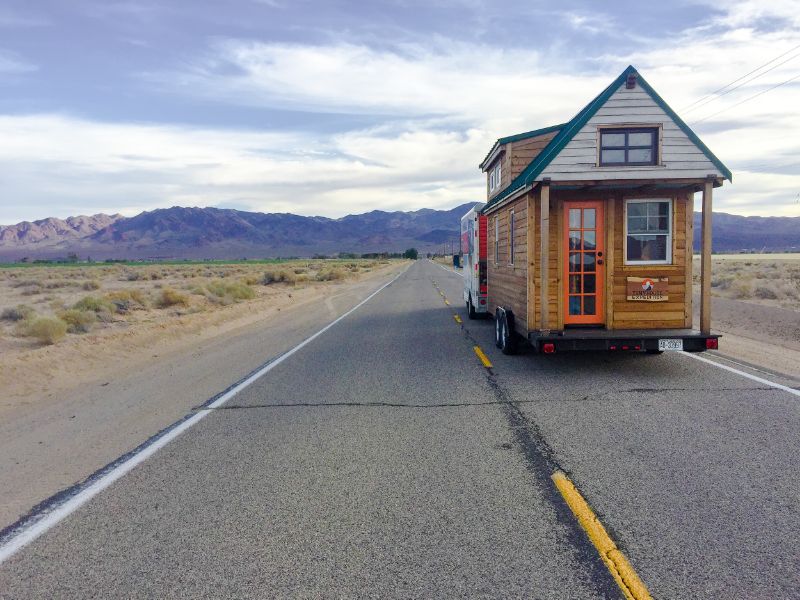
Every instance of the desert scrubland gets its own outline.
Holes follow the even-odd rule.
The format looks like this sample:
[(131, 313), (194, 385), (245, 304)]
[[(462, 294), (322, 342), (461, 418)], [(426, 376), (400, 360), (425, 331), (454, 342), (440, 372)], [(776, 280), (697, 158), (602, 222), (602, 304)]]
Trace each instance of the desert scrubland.
[(0, 385), (7, 396), (29, 396), (80, 383), (81, 375), (90, 376), (114, 363), (132, 363), (156, 344), (177, 343), (186, 336), (221, 333), (229, 322), (264, 318), (296, 303), (323, 296), (330, 286), (358, 279), (391, 266), (389, 260), (294, 260), (278, 262), (245, 261), (229, 263), (37, 265), (0, 268)]

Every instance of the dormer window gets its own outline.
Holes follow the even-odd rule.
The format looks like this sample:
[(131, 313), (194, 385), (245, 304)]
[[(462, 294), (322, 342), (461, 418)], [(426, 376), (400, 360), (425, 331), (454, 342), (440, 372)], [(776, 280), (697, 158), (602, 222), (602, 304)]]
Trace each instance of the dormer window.
[(490, 171), (489, 176), (489, 189), (490, 193), (500, 189), (501, 183), (501, 162), (498, 162), (496, 166)]
[(600, 166), (617, 166), (624, 165), (629, 166), (652, 165), (658, 164), (658, 128), (617, 128), (601, 129), (600, 134)]

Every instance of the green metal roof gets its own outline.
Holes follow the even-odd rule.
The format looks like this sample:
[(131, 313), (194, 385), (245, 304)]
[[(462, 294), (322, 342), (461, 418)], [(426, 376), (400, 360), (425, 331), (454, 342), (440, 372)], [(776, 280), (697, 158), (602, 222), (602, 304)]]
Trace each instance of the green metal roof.
[(562, 128), (550, 142), (512, 182), (500, 193), (489, 201), (483, 210), (488, 209), (510, 195), (525, 187), (538, 176), (608, 100), (626, 80), (629, 74), (636, 74), (638, 83), (718, 169), (726, 179), (732, 181), (732, 173), (705, 145), (689, 127), (652, 88), (633, 66), (628, 66), (612, 83), (579, 112), (572, 120), (561, 126), (555, 126), (551, 129)]
[(521, 133), (500, 138), (498, 138), (487, 155), (480, 164), (482, 166), (495, 150), (496, 147), (509, 143), (535, 137), (556, 131), (567, 124), (560, 124), (552, 126)]

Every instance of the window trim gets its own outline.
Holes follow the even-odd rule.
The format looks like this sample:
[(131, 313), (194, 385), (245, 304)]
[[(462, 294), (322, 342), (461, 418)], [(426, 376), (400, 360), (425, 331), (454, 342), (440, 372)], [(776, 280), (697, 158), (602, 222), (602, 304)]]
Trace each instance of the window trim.
[[(657, 125), (650, 125), (642, 124), (640, 125), (619, 125), (599, 127), (597, 137), (597, 167), (655, 167), (661, 165), (661, 127)], [(603, 162), (603, 135), (609, 133), (625, 133), (625, 145), (620, 147), (607, 147), (606, 150), (617, 149), (624, 150), (626, 158), (628, 155), (628, 151), (632, 149), (651, 149), (653, 153), (653, 160), (649, 162)], [(627, 142), (629, 134), (634, 133), (646, 133), (653, 133), (653, 143), (649, 146), (629, 146)]]
[[(658, 197), (660, 198), (628, 198), (624, 199), (624, 216), (623, 259), (624, 266), (655, 265), (673, 265), (674, 220), (674, 198)], [(666, 235), (667, 239), (665, 260), (656, 260), (634, 261), (628, 259), (628, 208), (629, 204), (640, 203), (653, 203), (656, 202), (667, 202), (669, 207), (668, 214), (668, 226), (669, 230), (667, 234), (652, 234), (655, 235)]]
[(509, 256), (509, 265), (513, 266), (514, 264), (515, 243), (514, 240), (515, 216), (515, 210), (511, 209), (509, 213), (509, 238), (508, 242)]
[(502, 165), (502, 161), (500, 159), (488, 172), (488, 186), (490, 194), (494, 192), (499, 190), (501, 186)]

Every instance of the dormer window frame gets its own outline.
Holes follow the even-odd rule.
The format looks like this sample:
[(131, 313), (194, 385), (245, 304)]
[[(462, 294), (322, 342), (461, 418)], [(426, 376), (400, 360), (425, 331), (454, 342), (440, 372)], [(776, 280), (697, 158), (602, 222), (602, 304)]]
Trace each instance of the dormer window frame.
[(492, 194), (500, 190), (501, 189), (502, 173), (502, 160), (498, 160), (494, 165), (489, 171), (489, 193)]
[[(618, 123), (602, 125), (597, 127), (597, 138), (596, 167), (601, 168), (656, 167), (663, 166), (662, 160), (663, 136), (663, 123)], [(652, 161), (629, 161), (630, 151), (644, 150), (650, 149), (653, 156)], [(624, 156), (623, 161), (603, 160), (603, 150), (622, 151)], [(631, 134), (652, 133), (652, 140), (650, 144), (637, 144), (635, 139), (631, 139)], [(621, 144), (604, 143), (604, 134), (622, 134), (624, 138)]]

